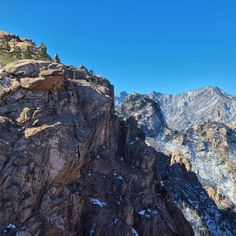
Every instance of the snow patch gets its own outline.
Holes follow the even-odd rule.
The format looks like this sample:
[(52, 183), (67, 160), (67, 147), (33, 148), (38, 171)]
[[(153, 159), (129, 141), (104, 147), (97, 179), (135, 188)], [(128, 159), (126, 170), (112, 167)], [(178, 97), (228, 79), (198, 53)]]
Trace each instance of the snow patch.
[(117, 218), (113, 220), (112, 223), (114, 225), (116, 225), (117, 224), (119, 220)]
[(16, 229), (16, 225), (11, 223), (9, 225), (8, 224), (6, 228), (9, 229)]
[(144, 217), (147, 218), (151, 218), (153, 216), (158, 214), (158, 211), (149, 209), (149, 208), (145, 209), (144, 209), (138, 212), (139, 215)]
[(123, 180), (122, 176), (118, 176), (118, 179), (122, 181)]
[(89, 233), (89, 236), (93, 236), (93, 235), (95, 232), (95, 228), (96, 224), (94, 223)]
[(133, 227), (131, 231), (132, 232), (131, 235), (134, 236), (139, 236), (139, 235), (135, 229)]
[(107, 204), (106, 203), (95, 198), (91, 198), (91, 202), (93, 205), (97, 205), (101, 207), (101, 208), (105, 206), (107, 206)]
[(124, 160), (125, 159), (121, 156), (122, 157), (118, 157), (119, 160), (123, 162)]

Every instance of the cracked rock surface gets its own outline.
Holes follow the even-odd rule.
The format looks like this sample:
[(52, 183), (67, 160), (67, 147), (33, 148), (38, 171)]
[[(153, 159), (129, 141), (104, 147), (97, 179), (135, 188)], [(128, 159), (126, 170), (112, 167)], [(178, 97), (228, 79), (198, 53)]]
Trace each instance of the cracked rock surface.
[(56, 235), (179, 235), (193, 235), (192, 228), (160, 182), (160, 175), (154, 172), (154, 161), (159, 154), (152, 148), (145, 145), (145, 135), (138, 128), (136, 121), (132, 118), (124, 120), (114, 115), (114, 103), (113, 86), (104, 78), (92, 75), (83, 67), (77, 68), (51, 62), (40, 61), (33, 59), (25, 59), (5, 65), (1, 70), (0, 78), (0, 235), (34, 236), (39, 235), (51, 236)]

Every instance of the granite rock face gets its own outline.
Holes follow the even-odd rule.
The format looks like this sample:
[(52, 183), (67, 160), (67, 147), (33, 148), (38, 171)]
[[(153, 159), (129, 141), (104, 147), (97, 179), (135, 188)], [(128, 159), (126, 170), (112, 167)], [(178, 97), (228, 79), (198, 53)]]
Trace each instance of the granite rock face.
[(51, 236), (56, 235), (183, 235), (193, 235), (192, 228), (171, 198), (161, 182), (160, 176), (155, 169), (154, 163), (159, 154), (145, 143), (145, 134), (138, 128), (136, 120), (131, 118), (125, 120), (116, 116), (114, 112), (114, 101), (113, 86), (104, 78), (91, 75), (85, 67), (73, 67), (47, 61), (31, 59), (26, 59), (12, 62), (1, 69), (0, 78), (0, 235), (34, 236), (39, 235)]
[[(168, 101), (163, 102), (157, 100), (158, 94), (150, 95), (128, 95), (121, 105), (116, 109), (125, 117), (129, 117), (133, 116), (137, 119), (139, 126), (147, 136), (146, 143), (155, 149), (163, 155), (156, 158), (155, 167), (157, 172), (161, 175), (161, 179), (171, 196), (182, 211), (193, 227), (196, 235), (236, 235), (236, 205), (235, 192), (236, 174), (235, 170), (236, 160), (236, 128), (233, 111), (234, 107), (229, 107), (227, 116), (219, 116), (220, 122), (215, 121), (214, 111), (218, 109), (225, 101), (229, 104), (234, 104), (235, 98), (222, 92), (216, 96), (223, 96), (218, 98), (214, 104), (210, 97), (215, 96), (215, 92), (220, 89), (206, 88), (200, 90), (203, 97), (199, 98), (202, 102), (209, 100), (209, 103), (202, 104), (196, 100), (196, 95), (199, 91), (186, 93), (187, 98), (183, 96), (178, 102), (189, 100), (191, 104), (188, 111), (181, 108), (177, 111), (178, 106), (174, 103), (167, 104)], [(159, 115), (163, 116), (167, 124), (158, 122), (154, 119), (150, 119), (153, 115), (153, 111), (149, 109), (150, 103), (155, 103), (159, 106), (161, 111)], [(186, 117), (190, 115), (193, 120), (188, 118), (190, 122), (181, 123), (180, 119), (182, 115)], [(203, 114), (190, 109), (196, 109), (205, 106), (206, 115), (201, 108)], [(167, 109), (162, 108), (164, 103), (172, 113), (168, 113)], [(152, 128), (159, 125), (159, 133)], [(143, 127), (149, 127), (154, 132), (151, 132)], [(139, 107), (140, 99), (145, 102)], [(205, 122), (205, 117), (209, 116)], [(184, 110), (185, 115), (181, 114)], [(172, 125), (170, 129), (168, 125)]]

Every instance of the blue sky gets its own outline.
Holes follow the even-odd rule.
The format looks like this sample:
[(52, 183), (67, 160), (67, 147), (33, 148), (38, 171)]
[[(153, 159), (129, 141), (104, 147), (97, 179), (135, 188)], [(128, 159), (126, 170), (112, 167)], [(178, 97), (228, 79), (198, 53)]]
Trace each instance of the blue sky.
[(116, 92), (122, 91), (147, 93), (153, 91), (176, 94), (188, 90), (208, 85), (217, 86), (236, 96), (236, 0), (126, 0), (44, 0), (38, 1), (20, 0), (2, 1), (0, 12), (0, 29), (34, 39), (38, 43), (43, 42), (47, 44), (49, 53), (53, 55), (57, 51), (63, 63), (77, 65), (82, 64), (109, 79), (115, 86)]

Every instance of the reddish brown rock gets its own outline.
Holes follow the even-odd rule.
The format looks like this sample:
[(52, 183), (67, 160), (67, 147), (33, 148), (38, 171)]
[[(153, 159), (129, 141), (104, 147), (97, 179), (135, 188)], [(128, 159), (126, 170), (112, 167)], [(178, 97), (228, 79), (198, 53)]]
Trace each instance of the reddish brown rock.
[[(135, 120), (131, 119), (125, 121), (115, 116), (113, 88), (108, 81), (103, 78), (89, 75), (86, 70), (77, 69), (53, 63), (40, 66), (31, 70), (32, 61), (28, 61), (23, 67), (10, 68), (1, 75), (0, 90), (1, 96), (0, 104), (0, 234), (21, 236), (46, 235), (133, 235), (135, 231), (140, 235), (193, 235), (192, 229), (160, 183), (158, 175), (154, 174), (153, 166), (157, 153), (145, 144), (144, 134), (138, 129)], [(84, 78), (74, 78), (76, 74)]]

